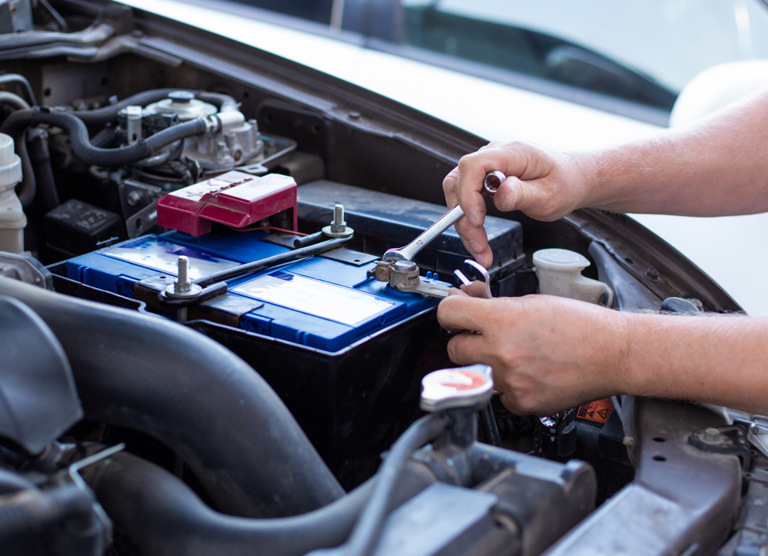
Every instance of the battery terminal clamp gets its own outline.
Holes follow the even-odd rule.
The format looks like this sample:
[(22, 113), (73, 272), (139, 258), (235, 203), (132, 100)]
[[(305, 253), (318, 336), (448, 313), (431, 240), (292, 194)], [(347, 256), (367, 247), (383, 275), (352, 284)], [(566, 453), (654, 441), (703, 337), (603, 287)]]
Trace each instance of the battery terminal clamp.
[[(414, 292), (441, 298), (447, 296), (451, 287), (449, 283), (438, 281), (437, 276), (430, 273), (423, 279), (419, 274), (419, 267), (412, 261), (418, 253), (464, 216), (464, 212), (460, 205), (456, 205), (426, 229), (407, 245), (403, 247), (387, 250), (380, 261), (377, 261), (374, 273), (376, 280), (386, 282), (392, 287), (400, 291)], [(488, 173), (485, 177), (481, 193), (487, 197), (492, 197), (507, 177), (502, 172), (494, 171)], [(486, 272), (485, 277), (486, 284), (488, 281)], [(461, 279), (463, 275), (456, 277)]]
[(399, 291), (417, 293), (434, 297), (443, 298), (447, 296), (452, 287), (449, 283), (440, 281), (436, 273), (427, 272), (425, 277), (420, 276), (420, 269), (416, 263), (406, 260), (390, 260), (378, 260), (374, 269), (374, 276), (377, 281), (388, 282), (390, 286)]

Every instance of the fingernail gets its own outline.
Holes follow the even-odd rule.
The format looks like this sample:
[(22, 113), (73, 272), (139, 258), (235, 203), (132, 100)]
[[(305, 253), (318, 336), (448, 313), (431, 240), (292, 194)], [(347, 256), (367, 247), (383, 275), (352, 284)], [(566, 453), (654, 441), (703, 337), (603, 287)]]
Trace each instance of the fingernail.
[(482, 247), (478, 242), (474, 241), (469, 241), (468, 244), (469, 248), (475, 253), (478, 254), (482, 252)]

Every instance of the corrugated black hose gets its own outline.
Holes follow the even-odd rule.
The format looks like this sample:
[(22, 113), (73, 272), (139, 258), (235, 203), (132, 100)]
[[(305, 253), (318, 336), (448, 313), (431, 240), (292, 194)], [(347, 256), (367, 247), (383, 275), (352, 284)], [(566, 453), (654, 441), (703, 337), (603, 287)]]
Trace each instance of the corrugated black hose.
[(274, 517), (299, 514), (319, 508), (343, 496), (344, 492), (283, 403), (269, 386), (250, 366), (221, 345), (193, 330), (163, 318), (69, 297), (6, 278), (0, 278), (0, 292), (24, 302), (43, 319), (59, 340), (70, 362), (86, 418), (138, 430), (158, 439), (175, 451), (191, 469), (218, 510), (235, 515), (255, 517)]
[[(156, 556), (217, 556), (222, 554), (233, 556), (261, 554), (273, 556), (300, 556), (316, 548), (336, 546), (345, 540), (375, 487), (376, 481), (370, 480), (340, 499), (320, 509), (302, 515), (272, 519), (251, 519), (224, 515), (207, 507), (191, 489), (168, 471), (128, 453), (118, 453), (108, 460), (83, 469), (81, 473), (118, 529), (122, 530), (132, 547), (140, 554)], [(412, 462), (392, 492), (390, 508), (397, 506), (437, 481), (424, 464)]]

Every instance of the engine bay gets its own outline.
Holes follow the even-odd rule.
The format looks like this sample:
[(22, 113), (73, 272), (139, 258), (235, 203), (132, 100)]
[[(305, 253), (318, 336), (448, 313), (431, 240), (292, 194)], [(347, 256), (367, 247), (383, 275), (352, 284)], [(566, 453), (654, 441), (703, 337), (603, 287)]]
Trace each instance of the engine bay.
[[(436, 307), (470, 258), (453, 228), (422, 248), (409, 264), (382, 266), (383, 253), (412, 241), (446, 213), (440, 182), (461, 156), (482, 146), (485, 141), (396, 103), (278, 58), (115, 2), (29, 2), (9, 21), (16, 26), (0, 45), (0, 139), (0, 209), (0, 305), (4, 314), (1, 342), (9, 362), (0, 372), (0, 517), (0, 542), (14, 554), (497, 554), (581, 553), (710, 554), (729, 541), (731, 553), (751, 542), (748, 524), (759, 522), (764, 455), (747, 444), (749, 429), (720, 410), (674, 401), (617, 396), (548, 416), (513, 415), (500, 404), (484, 368), (455, 369), (445, 350), (448, 334), (436, 324)], [(521, 214), (501, 214), (490, 207), (486, 228), (495, 259), (485, 278), (490, 296), (522, 296), (542, 291), (547, 249), (583, 262), (584, 278), (601, 287), (592, 301), (625, 311), (736, 312), (740, 309), (722, 290), (674, 250), (624, 215), (585, 210), (553, 223), (534, 222)]]

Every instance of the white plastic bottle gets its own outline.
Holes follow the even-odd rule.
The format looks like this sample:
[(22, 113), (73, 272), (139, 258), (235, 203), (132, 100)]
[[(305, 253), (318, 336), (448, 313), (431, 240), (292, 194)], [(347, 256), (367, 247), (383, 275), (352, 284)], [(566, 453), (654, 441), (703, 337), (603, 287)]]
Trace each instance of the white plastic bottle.
[(539, 283), (539, 293), (554, 295), (590, 302), (603, 304), (610, 307), (613, 300), (613, 292), (609, 286), (602, 282), (585, 277), (581, 273), (590, 263), (588, 259), (575, 251), (553, 248), (536, 251), (533, 255), (533, 262)]
[(22, 167), (20, 157), (14, 153), (14, 141), (10, 136), (0, 133), (0, 251), (19, 253), (23, 252), (23, 236), (27, 220), (20, 201), (15, 191), (15, 186), (22, 180)]

